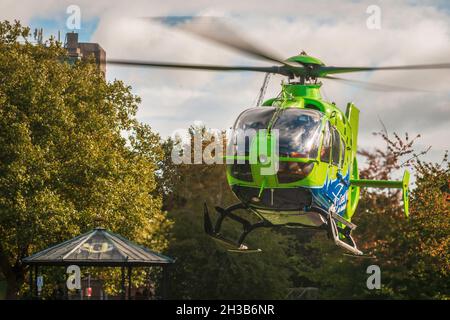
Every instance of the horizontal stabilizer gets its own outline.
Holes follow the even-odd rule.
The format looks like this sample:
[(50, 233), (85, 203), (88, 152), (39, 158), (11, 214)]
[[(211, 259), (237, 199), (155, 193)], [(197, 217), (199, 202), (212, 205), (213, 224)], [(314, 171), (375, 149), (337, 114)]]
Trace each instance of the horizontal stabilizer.
[(409, 187), (410, 174), (408, 170), (405, 170), (402, 181), (394, 180), (380, 180), (358, 179), (354, 179), (350, 180), (350, 184), (353, 186), (371, 188), (395, 188), (402, 189), (402, 197), (404, 208), (405, 217), (409, 217), (409, 194), (408, 185)]

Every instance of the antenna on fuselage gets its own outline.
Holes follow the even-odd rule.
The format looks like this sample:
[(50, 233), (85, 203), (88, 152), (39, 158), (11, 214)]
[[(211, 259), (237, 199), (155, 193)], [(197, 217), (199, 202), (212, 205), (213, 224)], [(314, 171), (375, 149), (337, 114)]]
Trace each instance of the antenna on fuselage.
[(261, 85), (260, 91), (258, 97), (256, 101), (256, 105), (254, 106), (258, 106), (262, 105), (266, 91), (267, 89), (271, 74), (270, 73), (266, 73), (264, 79), (262, 86)]

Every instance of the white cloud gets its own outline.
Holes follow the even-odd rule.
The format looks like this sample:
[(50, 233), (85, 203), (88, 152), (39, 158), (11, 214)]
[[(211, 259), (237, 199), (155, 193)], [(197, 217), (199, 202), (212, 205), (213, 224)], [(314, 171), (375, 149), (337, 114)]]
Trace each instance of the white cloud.
[[(228, 49), (202, 41), (190, 35), (172, 31), (155, 23), (149, 23), (134, 18), (146, 16), (187, 15), (205, 14), (225, 17), (249, 38), (283, 56), (292, 56), (303, 50), (323, 60), (326, 64), (347, 66), (420, 64), (450, 61), (450, 26), (449, 11), (440, 10), (431, 0), (421, 4), (412, 4), (407, 1), (306, 1), (290, 0), (265, 3), (258, 1), (216, 1), (204, 0), (182, 1), (84, 1), (77, 1), (84, 17), (99, 16), (99, 25), (92, 38), (106, 49), (108, 58), (119, 58), (198, 63), (267, 65), (268, 63), (250, 59)], [(243, 108), (251, 106), (257, 94), (264, 74), (225, 73), (108, 67), (108, 79), (118, 78), (133, 86), (133, 90), (144, 99), (138, 116), (165, 136), (177, 128), (186, 127), (199, 119), (212, 128), (228, 128)], [(368, 147), (381, 143), (370, 134), (382, 128), (377, 119), (381, 118), (390, 131), (422, 133), (422, 145), (433, 144), (433, 158), (449, 147), (448, 128), (450, 124), (449, 112), (450, 71), (426, 71), (384, 72), (348, 75), (344, 77), (403, 86), (437, 90), (441, 93), (370, 92), (325, 80), (324, 96), (344, 108), (349, 100), (361, 107), (361, 147)], [(36, 16), (52, 18), (74, 1), (43, 0), (38, 3), (34, 1), (21, 1), (25, 5), (19, 5), (17, 1), (4, 0), (0, 6), (0, 18), (20, 18), (27, 21)], [(381, 30), (366, 29), (366, 7), (374, 3), (381, 7)], [(275, 76), (266, 92), (268, 96), (277, 94), (281, 77)]]

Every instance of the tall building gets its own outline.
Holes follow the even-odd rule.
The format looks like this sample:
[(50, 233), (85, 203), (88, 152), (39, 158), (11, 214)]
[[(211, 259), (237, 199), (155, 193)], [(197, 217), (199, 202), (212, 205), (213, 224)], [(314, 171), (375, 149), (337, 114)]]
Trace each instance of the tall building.
[(97, 43), (88, 43), (78, 42), (78, 33), (71, 32), (66, 34), (66, 41), (64, 46), (68, 51), (69, 57), (72, 59), (78, 59), (87, 58), (93, 55), (98, 66), (100, 71), (101, 71), (105, 77), (106, 72), (106, 53), (104, 49)]

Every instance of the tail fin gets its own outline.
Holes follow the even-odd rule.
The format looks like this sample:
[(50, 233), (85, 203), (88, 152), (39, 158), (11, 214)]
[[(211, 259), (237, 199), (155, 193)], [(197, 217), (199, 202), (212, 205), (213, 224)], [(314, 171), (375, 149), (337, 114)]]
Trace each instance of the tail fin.
[(410, 174), (408, 170), (405, 170), (402, 181), (402, 195), (404, 210), (405, 215), (408, 219), (409, 215), (409, 186)]

